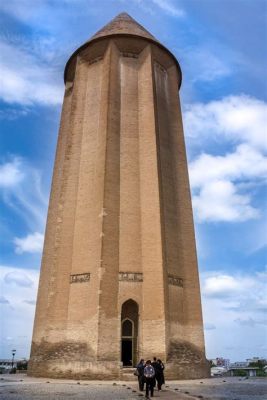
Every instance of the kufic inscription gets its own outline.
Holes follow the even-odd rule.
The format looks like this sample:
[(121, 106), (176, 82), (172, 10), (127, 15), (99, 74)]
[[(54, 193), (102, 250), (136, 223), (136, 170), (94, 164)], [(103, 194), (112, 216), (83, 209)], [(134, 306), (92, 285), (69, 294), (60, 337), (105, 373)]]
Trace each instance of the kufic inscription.
[(168, 277), (168, 283), (175, 286), (183, 287), (183, 279), (179, 277), (177, 277), (173, 275), (169, 274)]
[(85, 273), (81, 274), (74, 274), (70, 275), (70, 283), (81, 283), (86, 282), (90, 280), (90, 273)]
[(143, 280), (143, 274), (141, 273), (123, 272), (119, 272), (119, 281), (137, 282), (142, 282)]

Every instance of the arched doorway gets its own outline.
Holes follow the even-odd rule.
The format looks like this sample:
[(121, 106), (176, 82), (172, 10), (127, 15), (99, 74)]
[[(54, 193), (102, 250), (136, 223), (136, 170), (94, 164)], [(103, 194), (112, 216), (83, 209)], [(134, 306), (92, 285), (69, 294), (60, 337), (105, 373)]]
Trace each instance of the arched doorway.
[(137, 361), (137, 351), (138, 351), (137, 347), (138, 327), (138, 304), (131, 299), (123, 303), (121, 313), (121, 359), (123, 366), (128, 367), (135, 365)]

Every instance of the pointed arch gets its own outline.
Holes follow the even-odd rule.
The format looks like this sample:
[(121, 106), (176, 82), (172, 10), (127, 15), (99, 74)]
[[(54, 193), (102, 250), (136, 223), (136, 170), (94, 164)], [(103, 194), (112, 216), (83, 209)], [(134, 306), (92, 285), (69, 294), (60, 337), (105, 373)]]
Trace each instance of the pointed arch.
[(121, 360), (124, 366), (132, 366), (136, 364), (138, 353), (138, 346), (137, 348), (138, 340), (138, 319), (139, 307), (137, 302), (132, 299), (128, 299), (122, 304), (121, 309)]

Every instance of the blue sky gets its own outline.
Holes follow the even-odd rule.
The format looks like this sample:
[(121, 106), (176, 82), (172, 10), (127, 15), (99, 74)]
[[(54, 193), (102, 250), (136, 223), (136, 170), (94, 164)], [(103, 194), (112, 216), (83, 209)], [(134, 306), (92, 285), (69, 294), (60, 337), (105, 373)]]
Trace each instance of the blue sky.
[(71, 53), (118, 13), (126, 11), (172, 51), (179, 61), (183, 72), (183, 81), (180, 93), (182, 104), (196, 230), (207, 357), (222, 356), (236, 361), (255, 356), (267, 356), (266, 327), (266, 276), (267, 219), (266, 215), (267, 141), (267, 93), (266, 78), (267, 52), (266, 1), (262, 0), (67, 0), (10, 0), (0, 2), (0, 64), (1, 74), (0, 97), (0, 205), (1, 209), (0, 218), (0, 306), (1, 328), (0, 357), (10, 357), (12, 348), (17, 348), (17, 357), (27, 357), (29, 353), (48, 199), (64, 88), (63, 81), (64, 66)]

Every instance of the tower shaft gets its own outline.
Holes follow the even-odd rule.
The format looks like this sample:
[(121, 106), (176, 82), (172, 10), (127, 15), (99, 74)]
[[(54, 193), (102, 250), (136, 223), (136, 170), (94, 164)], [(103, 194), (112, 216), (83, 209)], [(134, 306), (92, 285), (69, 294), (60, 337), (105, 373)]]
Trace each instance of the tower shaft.
[(48, 215), (30, 362), (30, 373), (34, 375), (61, 377), (113, 379), (120, 377), (122, 364), (134, 365), (140, 357), (149, 358), (156, 356), (167, 362), (167, 375), (171, 378), (207, 377), (208, 371), (205, 357), (199, 283), (191, 203), (181, 114), (177, 93), (181, 76), (175, 58), (154, 40), (132, 34), (101, 35), (79, 50), (67, 65), (66, 86)]

